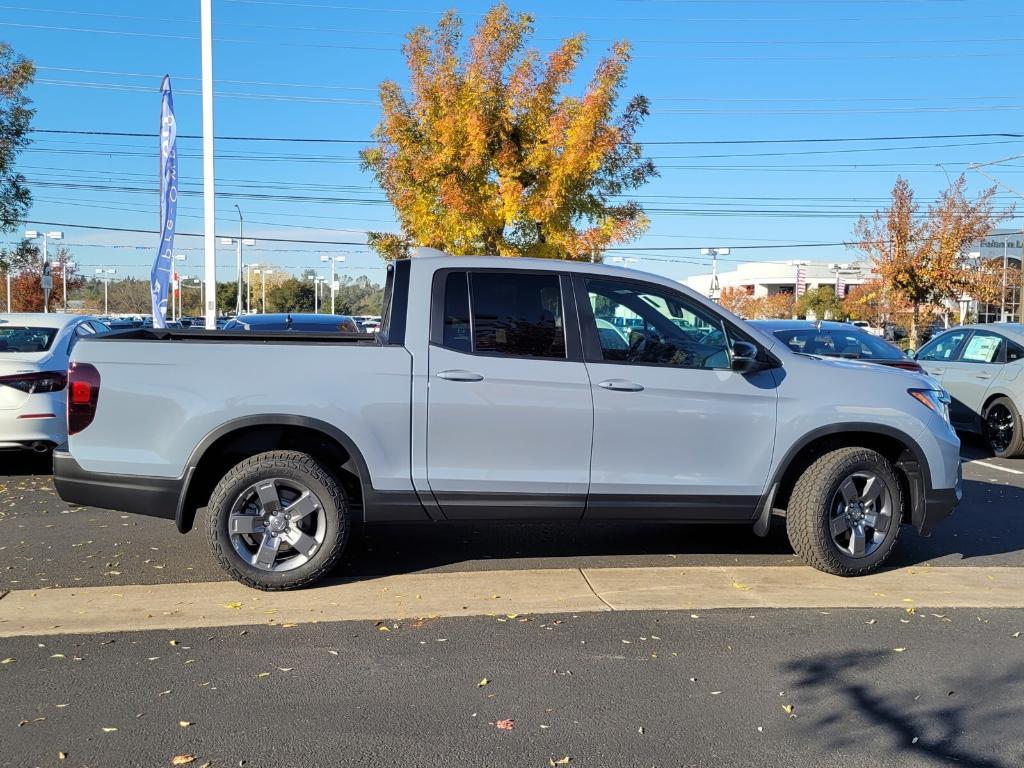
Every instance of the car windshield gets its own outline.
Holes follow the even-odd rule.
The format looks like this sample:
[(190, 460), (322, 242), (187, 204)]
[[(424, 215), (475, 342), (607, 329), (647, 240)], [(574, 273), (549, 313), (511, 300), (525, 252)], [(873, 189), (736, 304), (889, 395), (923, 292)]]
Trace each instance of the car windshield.
[(871, 335), (852, 327), (848, 330), (830, 329), (794, 329), (775, 331), (774, 335), (789, 346), (795, 352), (822, 356), (841, 357), (869, 360), (898, 360), (904, 357), (903, 353), (895, 347)]
[(0, 353), (15, 353), (19, 352), (28, 353), (43, 352), (49, 350), (59, 329), (54, 328), (44, 328), (21, 326), (1, 326), (0, 331)]

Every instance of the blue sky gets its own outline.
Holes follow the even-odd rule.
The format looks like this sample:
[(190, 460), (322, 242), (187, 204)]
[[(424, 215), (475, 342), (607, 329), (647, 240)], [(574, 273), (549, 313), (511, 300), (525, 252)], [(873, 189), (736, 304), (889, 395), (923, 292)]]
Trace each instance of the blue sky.
[[(511, 9), (536, 15), (535, 47), (547, 52), (560, 37), (582, 31), (591, 38), (581, 72), (585, 78), (614, 39), (631, 40), (635, 57), (623, 97), (642, 92), (652, 100), (652, 113), (638, 135), (662, 174), (636, 193), (651, 217), (651, 230), (633, 245), (633, 266), (677, 278), (708, 270), (700, 246), (732, 246), (730, 261), (797, 258), (847, 262), (855, 258), (842, 246), (818, 246), (848, 240), (857, 214), (882, 206), (898, 173), (907, 178), (925, 203), (968, 165), (1024, 153), (1024, 140), (1015, 137), (899, 138), (963, 134), (1024, 133), (1021, 64), (1024, 53), (1024, 5), (1015, 0), (552, 0), (510, 3)], [(383, 78), (405, 82), (401, 37), (415, 25), (431, 25), (447, 7), (457, 7), (471, 28), (490, 3), (345, 0), (214, 0), (216, 135), (346, 140), (337, 143), (217, 141), (218, 235), (236, 234), (236, 202), (246, 215), (246, 235), (260, 241), (245, 258), (294, 271), (319, 265), (319, 254), (346, 254), (346, 272), (382, 278), (380, 259), (361, 245), (365, 229), (396, 229), (390, 206), (355, 157), (379, 118), (375, 88)], [(39, 82), (30, 90), (37, 109), (35, 128), (56, 131), (146, 132), (150, 137), (40, 133), (18, 162), (36, 195), (30, 217), (33, 228), (62, 229), (84, 271), (108, 265), (123, 275), (147, 276), (158, 235), (82, 228), (74, 225), (149, 230), (158, 226), (157, 130), (160, 79), (166, 71), (173, 79), (179, 134), (200, 134), (199, 0), (153, 1), (14, 0), (0, 5), (0, 37), (37, 62)], [(200, 141), (181, 138), (179, 232), (201, 232), (201, 175)], [(1014, 188), (1024, 188), (1019, 160), (987, 169)], [(178, 236), (193, 275), (200, 270), (202, 239)], [(233, 275), (235, 253), (228, 247), (218, 252), (219, 280)], [(975, 193), (990, 182), (973, 173), (968, 178)], [(301, 244), (290, 240), (341, 241), (355, 245)]]

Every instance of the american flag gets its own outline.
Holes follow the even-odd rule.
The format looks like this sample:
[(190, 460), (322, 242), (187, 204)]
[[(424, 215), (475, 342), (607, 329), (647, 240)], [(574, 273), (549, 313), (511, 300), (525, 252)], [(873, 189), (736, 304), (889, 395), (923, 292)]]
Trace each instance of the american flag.
[(796, 287), (796, 296), (799, 297), (803, 295), (806, 289), (806, 272), (805, 265), (801, 264), (797, 264)]
[(835, 292), (838, 298), (845, 298), (846, 287), (845, 280), (842, 275), (837, 275)]

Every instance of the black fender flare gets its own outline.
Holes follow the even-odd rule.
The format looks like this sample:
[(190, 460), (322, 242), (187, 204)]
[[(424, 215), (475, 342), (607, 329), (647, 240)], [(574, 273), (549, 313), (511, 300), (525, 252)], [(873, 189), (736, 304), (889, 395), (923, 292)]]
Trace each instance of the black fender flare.
[(924, 451), (916, 440), (901, 430), (886, 425), (868, 422), (844, 422), (819, 427), (808, 432), (792, 444), (777, 466), (758, 503), (758, 515), (754, 523), (754, 533), (760, 536), (766, 536), (769, 530), (774, 501), (782, 480), (795, 459), (812, 443), (824, 437), (841, 435), (845, 433), (868, 433), (897, 440), (911, 456), (896, 462), (896, 466), (907, 478), (910, 491), (911, 522), (920, 530), (924, 519), (925, 500), (932, 491), (930, 468)]
[(317, 431), (334, 440), (342, 446), (354, 464), (363, 488), (372, 488), (368, 466), (356, 443), (344, 432), (334, 425), (316, 418), (292, 414), (261, 414), (236, 418), (222, 424), (207, 433), (190, 454), (182, 478), (182, 484), (175, 516), (176, 525), (179, 532), (186, 533), (191, 530), (194, 519), (194, 509), (187, 503), (196, 469), (212, 445), (225, 436), (248, 428), (282, 426), (301, 427)]

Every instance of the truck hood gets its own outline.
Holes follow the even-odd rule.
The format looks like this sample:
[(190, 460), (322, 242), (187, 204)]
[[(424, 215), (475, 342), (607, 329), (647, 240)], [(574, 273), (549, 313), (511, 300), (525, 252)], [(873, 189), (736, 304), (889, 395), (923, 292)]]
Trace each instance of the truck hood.
[(890, 366), (850, 359), (823, 357), (812, 355), (798, 355), (809, 362), (828, 368), (838, 376), (850, 376), (871, 375), (897, 377), (894, 382), (905, 384), (908, 389), (913, 387), (941, 390), (941, 384), (935, 379), (925, 374)]

